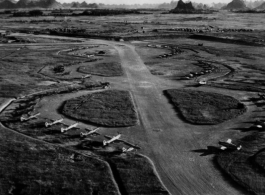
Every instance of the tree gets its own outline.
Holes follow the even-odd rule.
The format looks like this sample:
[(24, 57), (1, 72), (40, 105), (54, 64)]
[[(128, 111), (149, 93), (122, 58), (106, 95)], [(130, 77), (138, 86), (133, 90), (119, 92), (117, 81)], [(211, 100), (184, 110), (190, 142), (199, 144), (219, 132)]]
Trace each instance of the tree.
[(33, 10), (28, 12), (30, 16), (42, 16), (43, 14), (44, 13), (40, 10)]

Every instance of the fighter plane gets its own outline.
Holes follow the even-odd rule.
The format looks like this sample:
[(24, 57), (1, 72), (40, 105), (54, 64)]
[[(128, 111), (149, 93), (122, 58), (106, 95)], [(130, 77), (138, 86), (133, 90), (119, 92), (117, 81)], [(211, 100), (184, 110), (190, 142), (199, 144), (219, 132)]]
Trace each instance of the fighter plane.
[(135, 148), (131, 147), (127, 149), (124, 147), (123, 146), (122, 151), (123, 153), (127, 153), (133, 151), (134, 149)]
[(96, 128), (92, 130), (90, 130), (86, 128), (86, 130), (90, 131), (85, 133), (83, 132), (81, 132), (80, 135), (81, 138), (89, 135), (95, 134), (100, 135), (98, 132), (95, 132), (99, 130), (99, 126), (98, 128)]
[(58, 123), (62, 123), (63, 119), (62, 117), (61, 119), (59, 119), (49, 123), (50, 122), (45, 122), (45, 127), (53, 126), (54, 125)]
[(122, 141), (118, 139), (121, 137), (121, 134), (116, 135), (118, 136), (109, 137), (111, 136), (105, 136), (105, 137), (110, 139), (108, 141), (104, 140), (103, 141), (103, 146), (105, 146), (115, 141)]
[(233, 144), (231, 139), (229, 139), (225, 142), (219, 141), (219, 145), (221, 145), (221, 148), (219, 149), (224, 150), (241, 150), (242, 146), (241, 145), (237, 145)]
[(20, 120), (23, 121), (27, 121), (31, 119), (37, 118), (38, 115), (39, 117), (40, 113), (36, 113), (38, 114), (32, 115), (30, 116), (26, 118), (26, 117), (21, 116)]
[(75, 123), (65, 128), (62, 127), (61, 130), (62, 134), (63, 133), (73, 128), (77, 127), (79, 123)]

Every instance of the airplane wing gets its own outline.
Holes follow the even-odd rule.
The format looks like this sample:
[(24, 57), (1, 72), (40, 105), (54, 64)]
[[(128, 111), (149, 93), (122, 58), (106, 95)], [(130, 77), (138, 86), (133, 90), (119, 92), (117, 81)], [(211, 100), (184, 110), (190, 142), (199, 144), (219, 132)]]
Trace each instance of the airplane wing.
[[(105, 138), (111, 139), (115, 136), (112, 136), (104, 135)], [(124, 142), (124, 141), (120, 139), (117, 139), (112, 142)]]
[(232, 140), (230, 139), (229, 138), (226, 142), (230, 144), (232, 143)]

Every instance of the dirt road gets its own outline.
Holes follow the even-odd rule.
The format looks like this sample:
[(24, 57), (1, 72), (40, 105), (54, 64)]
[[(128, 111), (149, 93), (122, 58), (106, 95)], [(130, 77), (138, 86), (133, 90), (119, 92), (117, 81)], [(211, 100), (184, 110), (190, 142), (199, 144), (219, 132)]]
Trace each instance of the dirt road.
[(166, 98), (162, 93), (163, 89), (172, 88), (179, 88), (184, 86), (175, 82), (163, 80), (151, 74), (135, 50), (134, 46), (130, 45), (125, 46), (115, 46), (119, 53), (124, 70), (125, 70), (129, 85), (134, 97), (141, 119), (142, 124), (144, 129), (141, 134), (135, 135), (131, 132), (131, 136), (136, 136), (140, 137), (144, 136), (149, 147), (145, 148), (144, 151), (154, 162), (160, 176), (165, 185), (172, 194), (191, 195), (199, 194), (203, 195), (226, 194), (243, 194), (224, 181), (222, 176), (219, 171), (214, 168), (212, 162), (197, 155), (190, 150), (202, 148), (201, 141), (209, 137), (210, 131), (194, 131), (191, 125), (186, 124), (176, 116), (176, 114)]

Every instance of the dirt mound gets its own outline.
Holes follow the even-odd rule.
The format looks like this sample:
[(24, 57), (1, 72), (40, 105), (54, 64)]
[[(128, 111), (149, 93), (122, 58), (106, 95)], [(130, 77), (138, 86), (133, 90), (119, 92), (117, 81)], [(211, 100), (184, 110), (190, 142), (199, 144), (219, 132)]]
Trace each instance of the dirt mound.
[(242, 0), (233, 0), (233, 1), (227, 4), (227, 6), (226, 6), (222, 9), (231, 10), (239, 10), (246, 9), (247, 7), (244, 1)]
[(264, 153), (265, 147), (265, 135), (261, 133), (256, 133), (246, 137), (239, 141), (243, 148), (239, 151), (227, 152), (220, 153), (217, 157), (217, 161), (221, 168), (227, 173), (231, 176), (231, 178), (241, 185), (249, 191), (253, 192), (258, 195), (265, 194), (265, 174), (264, 176), (265, 170), (265, 151)]
[(108, 62), (110, 63), (105, 63), (91, 64), (84, 66), (79, 67), (78, 70), (78, 71), (82, 73), (95, 75), (111, 77), (112, 76), (119, 76), (123, 75), (123, 71), (120, 63), (114, 62)]
[(232, 97), (219, 94), (192, 90), (184, 90), (170, 89), (165, 91), (165, 93), (168, 97), (174, 106), (187, 121), (194, 124), (208, 124), (212, 125), (217, 124), (236, 117), (240, 115), (246, 111), (246, 107), (241, 103), (237, 100)]
[(102, 92), (94, 93), (83, 96), (66, 101), (63, 107), (62, 113), (68, 116), (80, 120), (101, 125), (114, 127), (117, 126), (133, 126), (138, 122), (136, 110), (133, 104), (131, 95), (128, 91), (114, 90), (110, 90)]

